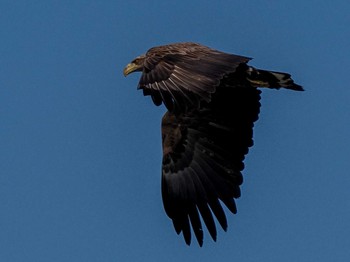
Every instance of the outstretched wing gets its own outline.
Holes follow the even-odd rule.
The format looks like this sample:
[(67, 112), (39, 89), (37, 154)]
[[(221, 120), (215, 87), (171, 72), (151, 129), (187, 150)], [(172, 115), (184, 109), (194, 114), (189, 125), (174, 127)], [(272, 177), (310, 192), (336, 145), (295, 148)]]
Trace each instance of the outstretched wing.
[(212, 238), (216, 241), (216, 227), (213, 217), (213, 213), (224, 230), (228, 228), (225, 214), (220, 203), (223, 202), (232, 213), (236, 213), (236, 207), (234, 199), (240, 196), (240, 186), (243, 180), (241, 172), (244, 167), (243, 161), (249, 147), (253, 145), (253, 124), (258, 118), (260, 106), (260, 91), (250, 86), (242, 87), (220, 87), (217, 92), (213, 94), (211, 103), (203, 103), (199, 109), (182, 114), (173, 114), (168, 112), (163, 116), (162, 123), (163, 156), (162, 175), (162, 194), (164, 207), (167, 214), (172, 220), (177, 233), (182, 232), (187, 245), (191, 243), (191, 225), (200, 246), (203, 242), (203, 235), (200, 214)]
[(151, 48), (146, 54), (143, 71), (139, 84), (139, 88), (143, 90), (145, 95), (151, 95), (154, 103), (159, 106), (163, 101), (169, 111), (173, 111), (176, 108), (184, 112), (188, 108), (198, 108), (200, 101), (210, 102), (212, 94), (216, 91), (216, 89), (224, 75), (235, 72), (236, 69), (240, 64), (249, 62), (250, 58), (225, 53), (194, 43), (179, 43), (175, 44)]

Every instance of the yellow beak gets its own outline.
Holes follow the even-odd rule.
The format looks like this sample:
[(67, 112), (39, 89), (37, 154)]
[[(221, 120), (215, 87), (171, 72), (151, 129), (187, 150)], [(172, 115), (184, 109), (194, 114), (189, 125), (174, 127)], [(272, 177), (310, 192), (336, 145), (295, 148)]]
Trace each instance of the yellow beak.
[(129, 74), (139, 69), (139, 66), (134, 63), (128, 63), (130, 64), (126, 64), (128, 65), (124, 68), (123, 73), (125, 77)]

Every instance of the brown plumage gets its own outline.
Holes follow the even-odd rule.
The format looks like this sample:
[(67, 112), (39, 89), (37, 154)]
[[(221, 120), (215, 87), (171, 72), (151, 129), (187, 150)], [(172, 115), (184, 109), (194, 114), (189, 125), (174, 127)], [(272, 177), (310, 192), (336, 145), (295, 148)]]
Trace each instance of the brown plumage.
[(301, 91), (302, 87), (294, 83), (289, 74), (256, 69), (247, 65), (250, 58), (225, 53), (194, 43), (179, 43), (151, 48), (146, 54), (138, 57), (124, 68), (124, 76), (137, 70), (142, 72), (138, 88), (143, 90), (144, 95), (150, 95), (156, 106), (164, 103), (168, 110), (163, 117), (162, 124), (163, 159), (162, 166), (162, 195), (164, 207), (167, 214), (172, 220), (177, 233), (182, 233), (187, 244), (191, 243), (191, 225), (200, 247), (203, 243), (203, 234), (201, 217), (212, 238), (216, 241), (216, 229), (213, 214), (223, 229), (227, 230), (227, 222), (225, 214), (220, 203), (224, 203), (233, 214), (237, 212), (234, 199), (240, 197), (240, 186), (243, 180), (241, 172), (244, 167), (243, 160), (249, 149), (253, 144), (253, 126), (258, 117), (260, 106), (260, 92), (257, 87), (284, 88)]

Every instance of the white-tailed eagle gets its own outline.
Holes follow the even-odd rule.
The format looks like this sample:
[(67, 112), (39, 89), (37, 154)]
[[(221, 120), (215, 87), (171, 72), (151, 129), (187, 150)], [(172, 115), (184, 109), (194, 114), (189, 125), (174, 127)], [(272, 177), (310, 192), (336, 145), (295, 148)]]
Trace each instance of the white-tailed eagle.
[(138, 88), (143, 90), (144, 95), (150, 95), (155, 105), (164, 104), (168, 110), (162, 118), (162, 140), (163, 150), (162, 173), (162, 195), (164, 207), (167, 214), (172, 220), (175, 229), (178, 234), (182, 232), (186, 243), (189, 245), (191, 241), (191, 226), (200, 247), (203, 243), (202, 221), (205, 225), (214, 241), (217, 235), (214, 216), (225, 231), (227, 230), (227, 220), (221, 202), (233, 213), (237, 212), (235, 201), (241, 194), (240, 189), (243, 179), (241, 171), (245, 168), (243, 161), (249, 149), (253, 144), (253, 129), (254, 123), (258, 118), (260, 107), (260, 87), (279, 89), (284, 88), (299, 91), (304, 90), (301, 86), (294, 83), (289, 74), (257, 69), (247, 64), (250, 58), (226, 53), (195, 43), (188, 42), (160, 46), (149, 49), (147, 53), (136, 58), (124, 68), (124, 76), (139, 70), (142, 74), (139, 83)]

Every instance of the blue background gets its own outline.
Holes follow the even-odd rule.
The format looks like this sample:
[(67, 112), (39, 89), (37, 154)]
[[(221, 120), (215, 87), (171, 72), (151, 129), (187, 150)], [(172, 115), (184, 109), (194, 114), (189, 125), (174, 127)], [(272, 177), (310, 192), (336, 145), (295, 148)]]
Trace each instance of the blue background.
[[(2, 1), (0, 5), (0, 194), (0, 261), (246, 261), (350, 261), (350, 158), (350, 89), (349, 85), (350, 31), (350, 1), (319, 1), (162, 1)], [(212, 242), (206, 230), (204, 248), (199, 248), (195, 240), (190, 247), (186, 246), (181, 236), (177, 236), (163, 210), (160, 191), (161, 140), (159, 123), (165, 107), (156, 107), (136, 89), (139, 74), (124, 78), (121, 71), (129, 61), (153, 46), (182, 41), (195, 41), (224, 51), (254, 57), (250, 64), (259, 68), (290, 72), (295, 80), (307, 90), (303, 93), (286, 90), (263, 90), (261, 116), (254, 129), (254, 145), (245, 161), (244, 182), (237, 215), (228, 214), (229, 228), (226, 234), (219, 228), (217, 243)]]

